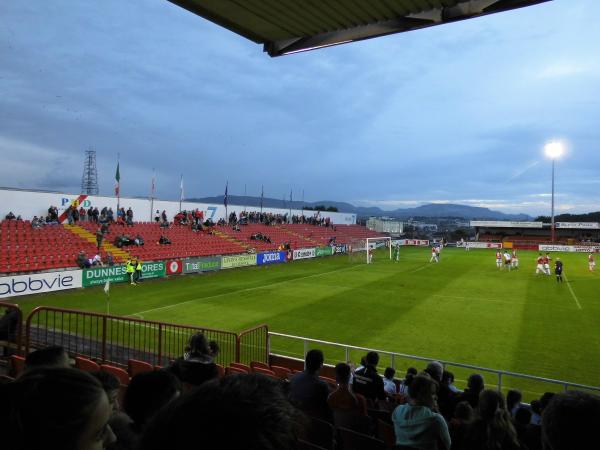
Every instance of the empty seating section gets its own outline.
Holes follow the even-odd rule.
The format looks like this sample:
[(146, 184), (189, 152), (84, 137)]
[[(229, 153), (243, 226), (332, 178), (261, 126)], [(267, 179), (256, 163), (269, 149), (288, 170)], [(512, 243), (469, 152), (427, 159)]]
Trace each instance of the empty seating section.
[[(144, 246), (127, 246), (122, 248), (133, 256), (145, 261), (215, 255), (238, 254), (247, 251), (244, 247), (237, 243), (229, 241), (218, 236), (205, 233), (192, 231), (190, 227), (175, 225), (167, 229), (160, 228), (158, 224), (147, 222), (138, 222), (131, 226), (123, 226), (112, 225), (106, 238), (113, 244), (116, 238), (122, 233), (133, 239), (139, 234), (144, 240)], [(93, 233), (97, 229), (97, 225), (89, 221), (78, 224)], [(162, 245), (157, 242), (162, 234), (172, 242), (167, 245)]]
[(335, 237), (338, 244), (347, 244), (356, 239), (362, 239), (370, 237), (378, 237), (383, 234), (367, 229), (366, 227), (358, 225), (336, 225), (333, 227), (327, 227), (315, 226), (307, 224), (288, 224), (280, 226), (283, 229), (301, 235), (312, 242), (312, 245), (327, 245), (330, 239)]
[(51, 225), (36, 229), (32, 229), (30, 221), (3, 220), (0, 224), (0, 273), (8, 273), (42, 271), (51, 269), (75, 267), (75, 263), (78, 252), (82, 250), (92, 257), (97, 251), (95, 245), (75, 235), (61, 225)]

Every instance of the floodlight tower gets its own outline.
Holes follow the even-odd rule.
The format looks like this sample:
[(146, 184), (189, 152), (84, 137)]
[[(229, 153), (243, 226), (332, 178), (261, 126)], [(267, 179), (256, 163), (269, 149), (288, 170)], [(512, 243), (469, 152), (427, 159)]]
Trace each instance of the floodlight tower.
[(551, 205), (551, 240), (553, 244), (555, 241), (555, 219), (554, 215), (555, 205), (555, 162), (564, 152), (564, 147), (562, 143), (557, 141), (551, 141), (546, 144), (544, 149), (546, 156), (552, 160), (552, 182)]
[(82, 178), (81, 191), (82, 194), (93, 195), (98, 195), (99, 191), (97, 170), (96, 161), (96, 151), (91, 149), (85, 151), (84, 165), (84, 169)]

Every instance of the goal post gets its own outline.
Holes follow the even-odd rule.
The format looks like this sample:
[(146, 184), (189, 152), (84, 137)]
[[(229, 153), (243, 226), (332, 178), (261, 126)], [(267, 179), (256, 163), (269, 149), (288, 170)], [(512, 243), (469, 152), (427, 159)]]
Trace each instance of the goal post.
[(385, 249), (386, 259), (392, 259), (392, 252), (391, 237), (382, 236), (380, 237), (374, 237), (357, 239), (353, 239), (348, 246), (348, 252), (350, 256), (350, 260), (353, 262), (364, 262), (368, 264), (373, 263), (373, 253), (378, 249)]

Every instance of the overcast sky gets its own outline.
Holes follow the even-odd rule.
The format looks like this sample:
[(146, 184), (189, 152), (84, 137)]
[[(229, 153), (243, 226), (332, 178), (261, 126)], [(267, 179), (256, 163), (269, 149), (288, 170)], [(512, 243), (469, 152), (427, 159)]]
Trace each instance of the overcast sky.
[(292, 189), (297, 200), (304, 189), (306, 201), (337, 200), (391, 209), (435, 201), (485, 206), (507, 212), (550, 213), (551, 163), (543, 156), (543, 146), (549, 139), (565, 139), (570, 150), (556, 165), (557, 208), (560, 213), (600, 210), (600, 28), (593, 25), (598, 0), (557, 0), (537, 6), (388, 37), (271, 59), (262, 47), (163, 0), (51, 0), (1, 0), (0, 9), (0, 186), (80, 192), (84, 149), (96, 149), (101, 194), (112, 194), (117, 157), (120, 153), (122, 196), (149, 195), (153, 167), (157, 174), (158, 197), (177, 200), (180, 176), (183, 172), (186, 198), (222, 194), (227, 179), (230, 194), (259, 195), (263, 183), (266, 196), (280, 198)]

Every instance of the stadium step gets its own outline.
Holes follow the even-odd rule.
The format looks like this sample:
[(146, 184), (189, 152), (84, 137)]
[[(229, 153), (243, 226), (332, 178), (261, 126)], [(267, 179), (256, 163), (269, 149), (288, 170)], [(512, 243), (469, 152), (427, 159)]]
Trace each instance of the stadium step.
[(308, 241), (312, 243), (316, 246), (320, 246), (323, 244), (307, 236), (302, 235), (294, 231), (280, 227), (279, 225), (275, 225), (274, 227), (279, 229), (280, 230), (285, 232), (290, 235), (295, 237), (301, 239)]
[[(78, 236), (91, 243), (96, 244), (96, 236), (90, 232), (83, 228), (77, 225), (73, 225), (63, 224), (63, 227), (68, 230), (72, 233)], [(104, 240), (102, 244), (101, 249), (108, 253), (111, 253), (115, 258), (119, 258), (125, 260), (131, 258), (131, 255), (127, 252), (115, 246), (106, 240)]]
[(220, 238), (232, 243), (234, 243), (242, 247), (244, 251), (249, 250), (250, 246), (235, 238), (215, 229), (213, 229), (213, 234), (219, 237)]

